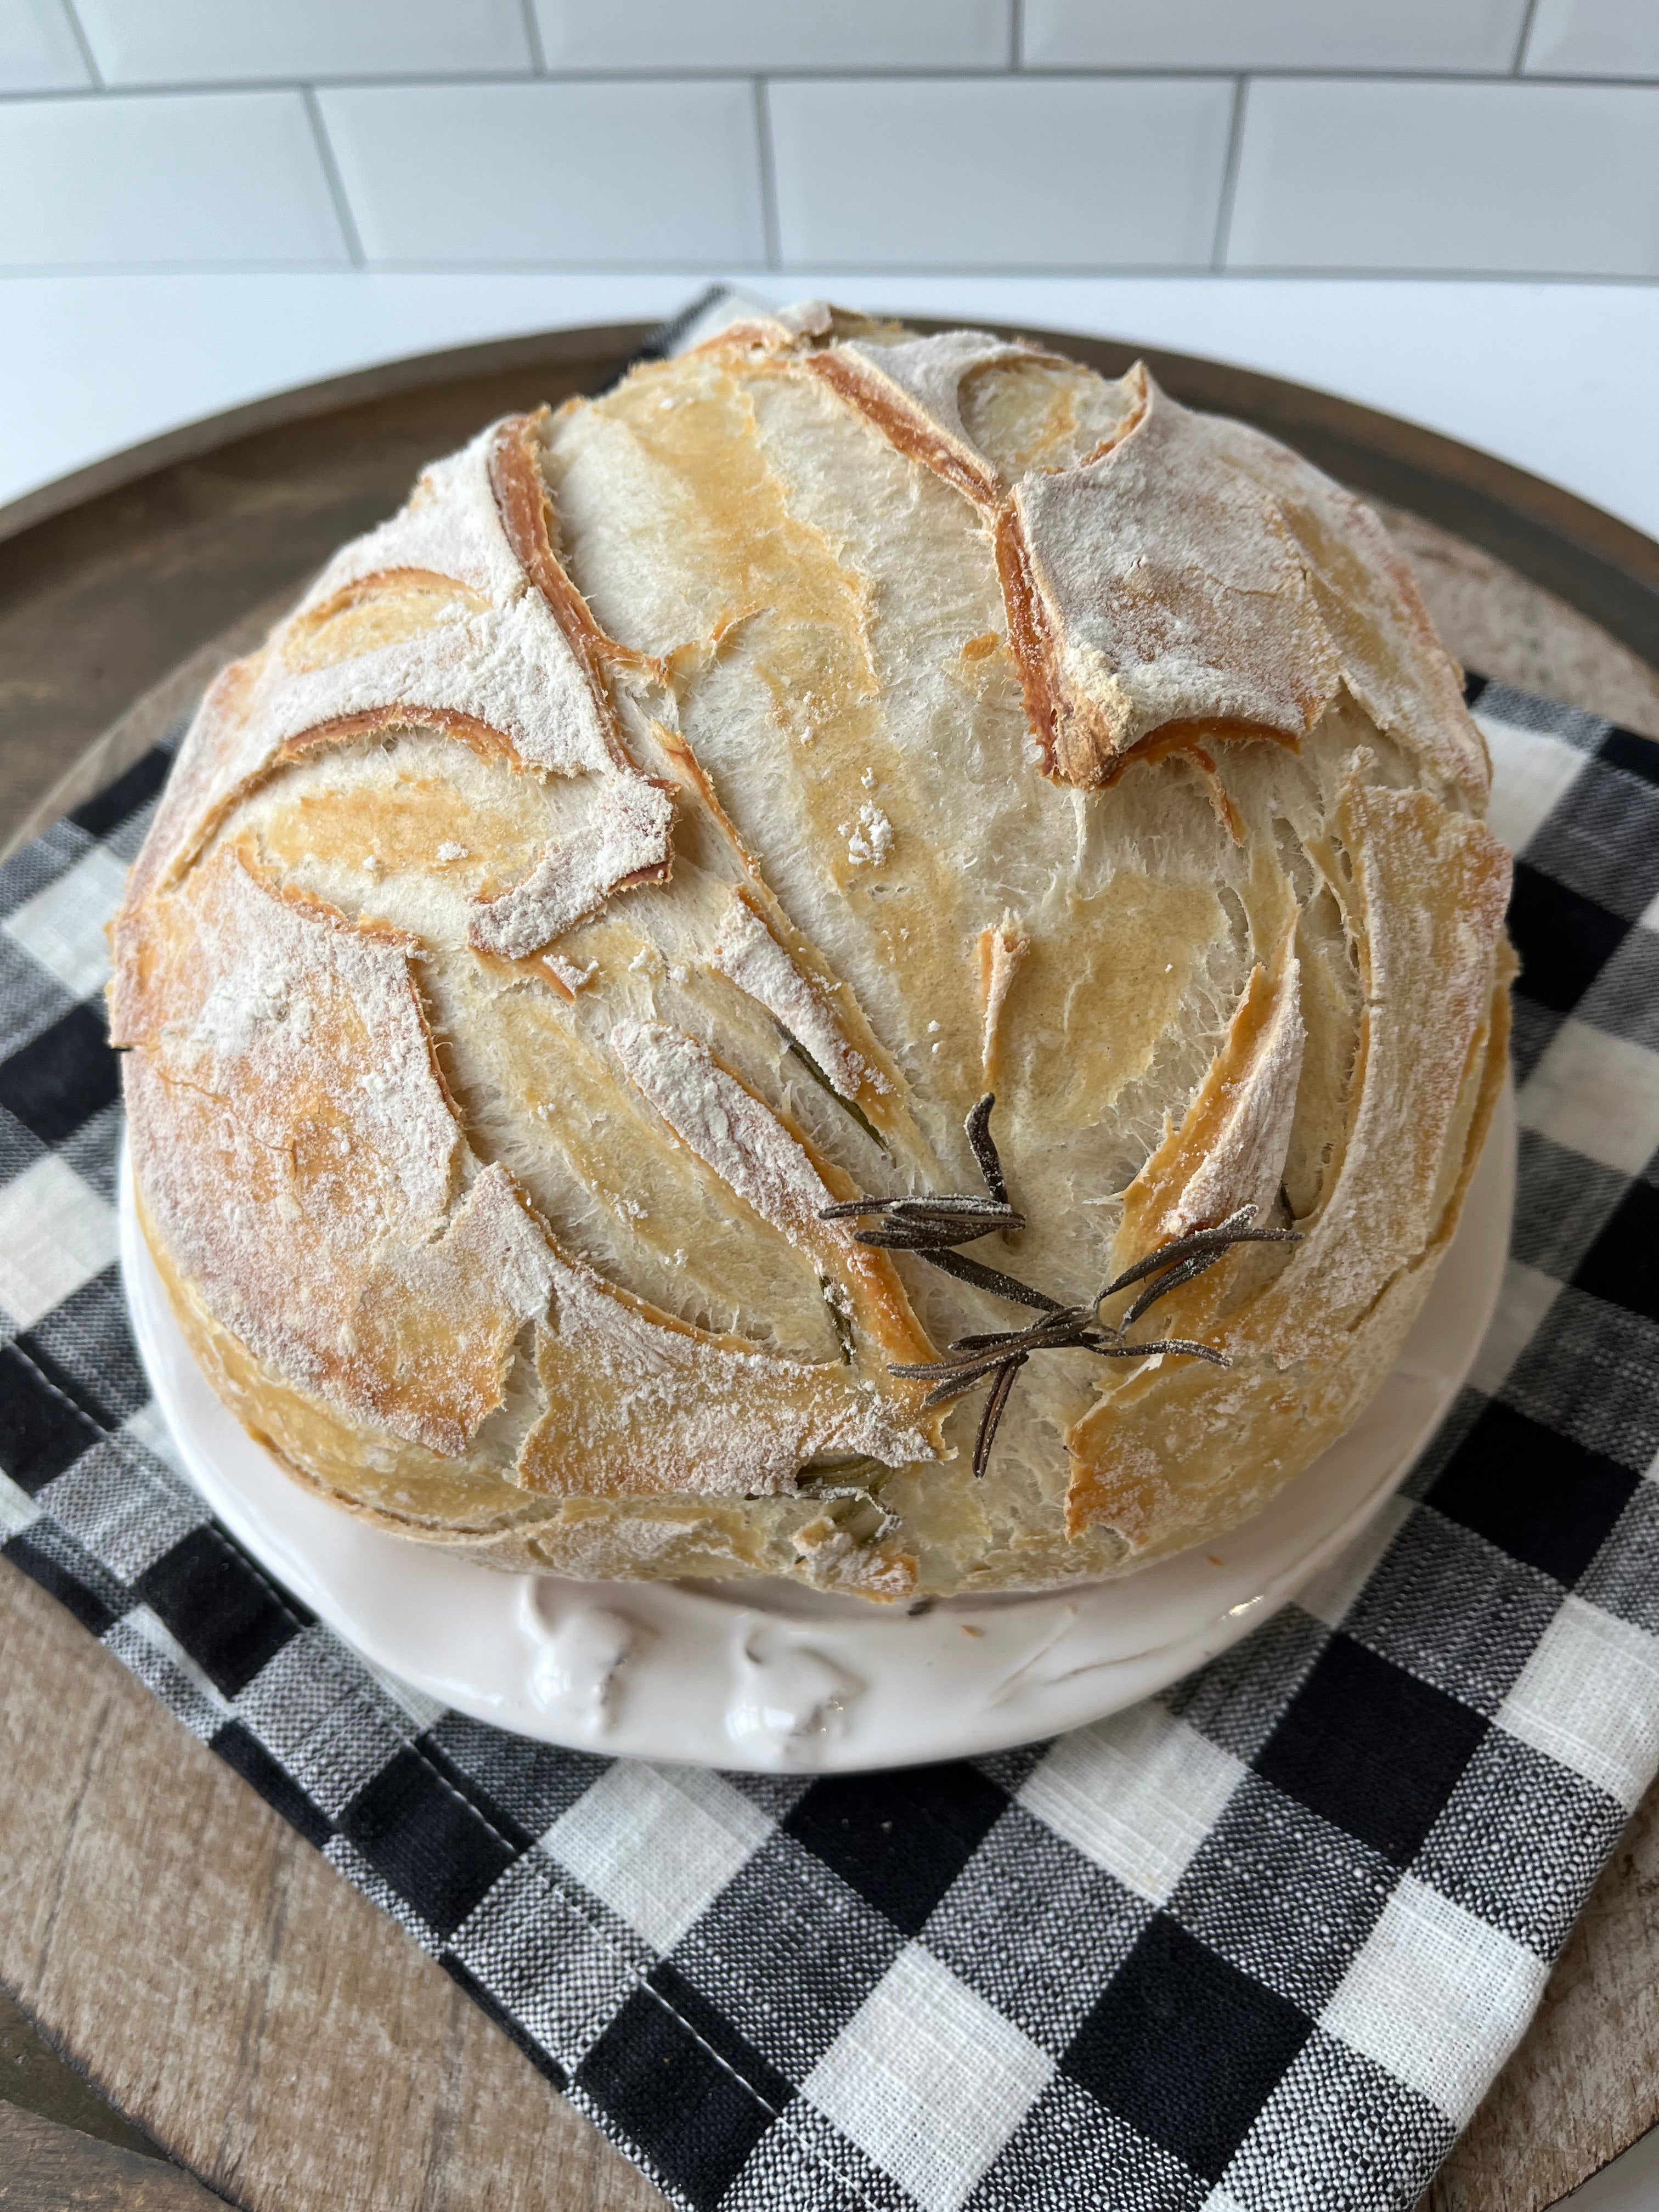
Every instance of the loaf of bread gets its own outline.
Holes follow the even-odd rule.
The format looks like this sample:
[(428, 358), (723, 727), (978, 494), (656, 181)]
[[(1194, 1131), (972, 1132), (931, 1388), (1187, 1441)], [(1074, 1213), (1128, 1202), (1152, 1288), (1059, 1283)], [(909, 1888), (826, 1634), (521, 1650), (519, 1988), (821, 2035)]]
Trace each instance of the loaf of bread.
[(495, 1566), (590, 1578), (770, 1575), (874, 1598), (1047, 1587), (1127, 1571), (1238, 1523), (1344, 1431), (1387, 1374), (1455, 1224), (1505, 1061), (1507, 856), (1482, 824), (1489, 765), (1450, 661), (1378, 521), (1352, 495), (1259, 432), (1177, 405), (1139, 368), (1115, 383), (1045, 349), (965, 330), (925, 337), (813, 305), (740, 326), (593, 399), (495, 425), (422, 476), (403, 512), (337, 554), (263, 649), (217, 678), (190, 731), (116, 923), (112, 1003), (143, 1227), (189, 1341), (220, 1395), (300, 1481), (380, 1526)]

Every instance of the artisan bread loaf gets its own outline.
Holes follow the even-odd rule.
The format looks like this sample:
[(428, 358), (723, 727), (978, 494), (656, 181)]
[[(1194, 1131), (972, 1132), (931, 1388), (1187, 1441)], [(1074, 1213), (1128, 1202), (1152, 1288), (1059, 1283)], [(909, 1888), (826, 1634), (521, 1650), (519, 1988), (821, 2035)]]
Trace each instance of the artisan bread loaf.
[(812, 306), (743, 326), (558, 411), (501, 422), (422, 476), (404, 512), (338, 553), (261, 651), (220, 676), (191, 726), (116, 923), (112, 1003), (142, 1224), (186, 1335), (218, 1392), (299, 1480), (380, 1526), (501, 1567), (588, 1577), (774, 1575), (872, 1597), (1047, 1587), (1132, 1571), (1249, 1516), (1349, 1425), (1388, 1370), (1453, 1231), (1504, 1064), (1507, 858), (1481, 823), (1489, 766), (1450, 662), (1381, 526), (1352, 495), (1257, 431), (1178, 406), (1139, 367), (1115, 383), (1042, 349), (965, 331), (927, 337)]

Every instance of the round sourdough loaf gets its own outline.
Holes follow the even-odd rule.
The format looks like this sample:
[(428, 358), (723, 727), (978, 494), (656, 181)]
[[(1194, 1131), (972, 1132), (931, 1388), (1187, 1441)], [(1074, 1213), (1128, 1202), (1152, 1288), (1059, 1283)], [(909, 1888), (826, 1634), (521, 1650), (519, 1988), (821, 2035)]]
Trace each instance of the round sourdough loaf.
[[(143, 1224), (185, 1330), (217, 1391), (300, 1480), (380, 1525), (499, 1566), (586, 1577), (775, 1575), (874, 1597), (1047, 1586), (1130, 1571), (1250, 1515), (1350, 1424), (1387, 1371), (1454, 1228), (1504, 1061), (1508, 859), (1481, 823), (1489, 767), (1451, 663), (1376, 518), (1317, 471), (1249, 428), (1187, 411), (1136, 368), (1116, 384), (1041, 349), (968, 331), (927, 337), (812, 306), (741, 326), (592, 400), (496, 424), (422, 477), (402, 514), (339, 552), (263, 650), (220, 676), (191, 729), (116, 923), (112, 1000)], [(1085, 1310), (1117, 1271), (1243, 1206), (1300, 1240), (1236, 1248), (1128, 1332), (1200, 1341), (1231, 1362), (1053, 1350), (1021, 1367), (982, 1478), (970, 1462), (981, 1393), (939, 1407), (913, 1368), (1032, 1315), (823, 1211), (859, 1195), (983, 1192), (963, 1120), (986, 1091), (1018, 1227), (965, 1253)]]

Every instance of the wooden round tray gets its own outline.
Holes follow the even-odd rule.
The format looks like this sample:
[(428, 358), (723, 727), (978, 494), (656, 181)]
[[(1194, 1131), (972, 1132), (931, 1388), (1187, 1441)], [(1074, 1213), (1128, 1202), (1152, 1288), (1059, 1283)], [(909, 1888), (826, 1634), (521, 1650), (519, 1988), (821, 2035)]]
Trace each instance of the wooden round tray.
[[(34, 1585), (0, 1562), (0, 1980), (76, 2066), (214, 2190), (259, 2212), (366, 2212), (420, 2203), (533, 2203), (564, 2212), (640, 2212), (662, 2200), (540, 2077), (434, 1962), (348, 1885)], [(247, 645), (337, 544), (395, 508), (420, 466), (500, 414), (606, 386), (648, 335), (633, 325), (562, 331), (415, 358), (281, 394), (119, 454), (0, 510), (0, 839), (15, 847), (143, 750), (222, 659)], [(1455, 653), (1481, 672), (1588, 707), (1659, 738), (1659, 544), (1559, 489), (1434, 434), (1298, 386), (1182, 355), (1144, 356), (1176, 397), (1259, 423), (1373, 499), (1399, 538)], [(1634, 1818), (1550, 1983), (1539, 2018), (1424, 2202), (1423, 2212), (1541, 2212), (1659, 2118), (1659, 1792)], [(1136, 356), (1121, 343), (1033, 333), (1115, 376)]]

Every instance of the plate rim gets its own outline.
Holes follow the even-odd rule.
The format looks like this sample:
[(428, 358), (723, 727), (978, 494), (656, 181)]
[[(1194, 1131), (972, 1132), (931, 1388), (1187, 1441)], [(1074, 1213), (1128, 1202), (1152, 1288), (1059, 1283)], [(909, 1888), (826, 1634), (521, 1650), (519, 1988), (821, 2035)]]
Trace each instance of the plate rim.
[[(118, 1206), (122, 1277), (139, 1355), (185, 1477), (241, 1546), (345, 1641), (417, 1718), (435, 1703), (536, 1741), (590, 1752), (760, 1772), (849, 1772), (991, 1753), (1099, 1721), (1155, 1693), (1255, 1631), (1358, 1538), (1414, 1467), (1473, 1369), (1498, 1303), (1513, 1208), (1518, 1123), (1512, 1081), (1505, 1082), (1456, 1232), (1413, 1330), (1421, 1330), (1463, 1274), (1474, 1282), (1474, 1304), (1456, 1326), (1456, 1354), (1431, 1376), (1436, 1403), (1390, 1448), (1343, 1510), (1320, 1521), (1315, 1481), (1409, 1370), (1410, 1343), (1352, 1430), (1222, 1542), (1242, 1544), (1245, 1564), (1231, 1571), (1246, 1594), (1228, 1606), (1169, 1600), (1176, 1632), (1123, 1651), (1109, 1649), (1119, 1616), (1158, 1607), (1158, 1588), (1194, 1573), (1196, 1547), (1125, 1577), (1051, 1591), (939, 1601), (901, 1611), (842, 1600), (840, 1612), (805, 1611), (796, 1586), (767, 1578), (743, 1583), (585, 1583), (501, 1571), (370, 1526), (304, 1487), (244, 1430), (212, 1390), (180, 1332), (138, 1224), (130, 1155), (123, 1144)], [(388, 1587), (402, 1588), (414, 1622), (434, 1599), (447, 1606), (447, 1671), (411, 1648), (405, 1621), (386, 1626)], [(890, 1706), (895, 1686), (880, 1671), (903, 1665), (937, 1717), (918, 1727), (864, 1719), (872, 1690)], [(994, 1673), (1023, 1626), (1037, 1641), (998, 1691)], [(1273, 1540), (1313, 1499), (1315, 1528), (1305, 1540)], [(1069, 1638), (1074, 1662), (1048, 1679), (1031, 1670)], [(343, 1602), (337, 1578), (361, 1558), (368, 1565)], [(480, 1675), (466, 1656), (468, 1637), (494, 1656)], [(723, 1665), (723, 1680), (691, 1690), (692, 1677)], [(1267, 1536), (1266, 1557), (1252, 1571), (1249, 1548)], [(1091, 1632), (1109, 1648), (1089, 1656)]]

